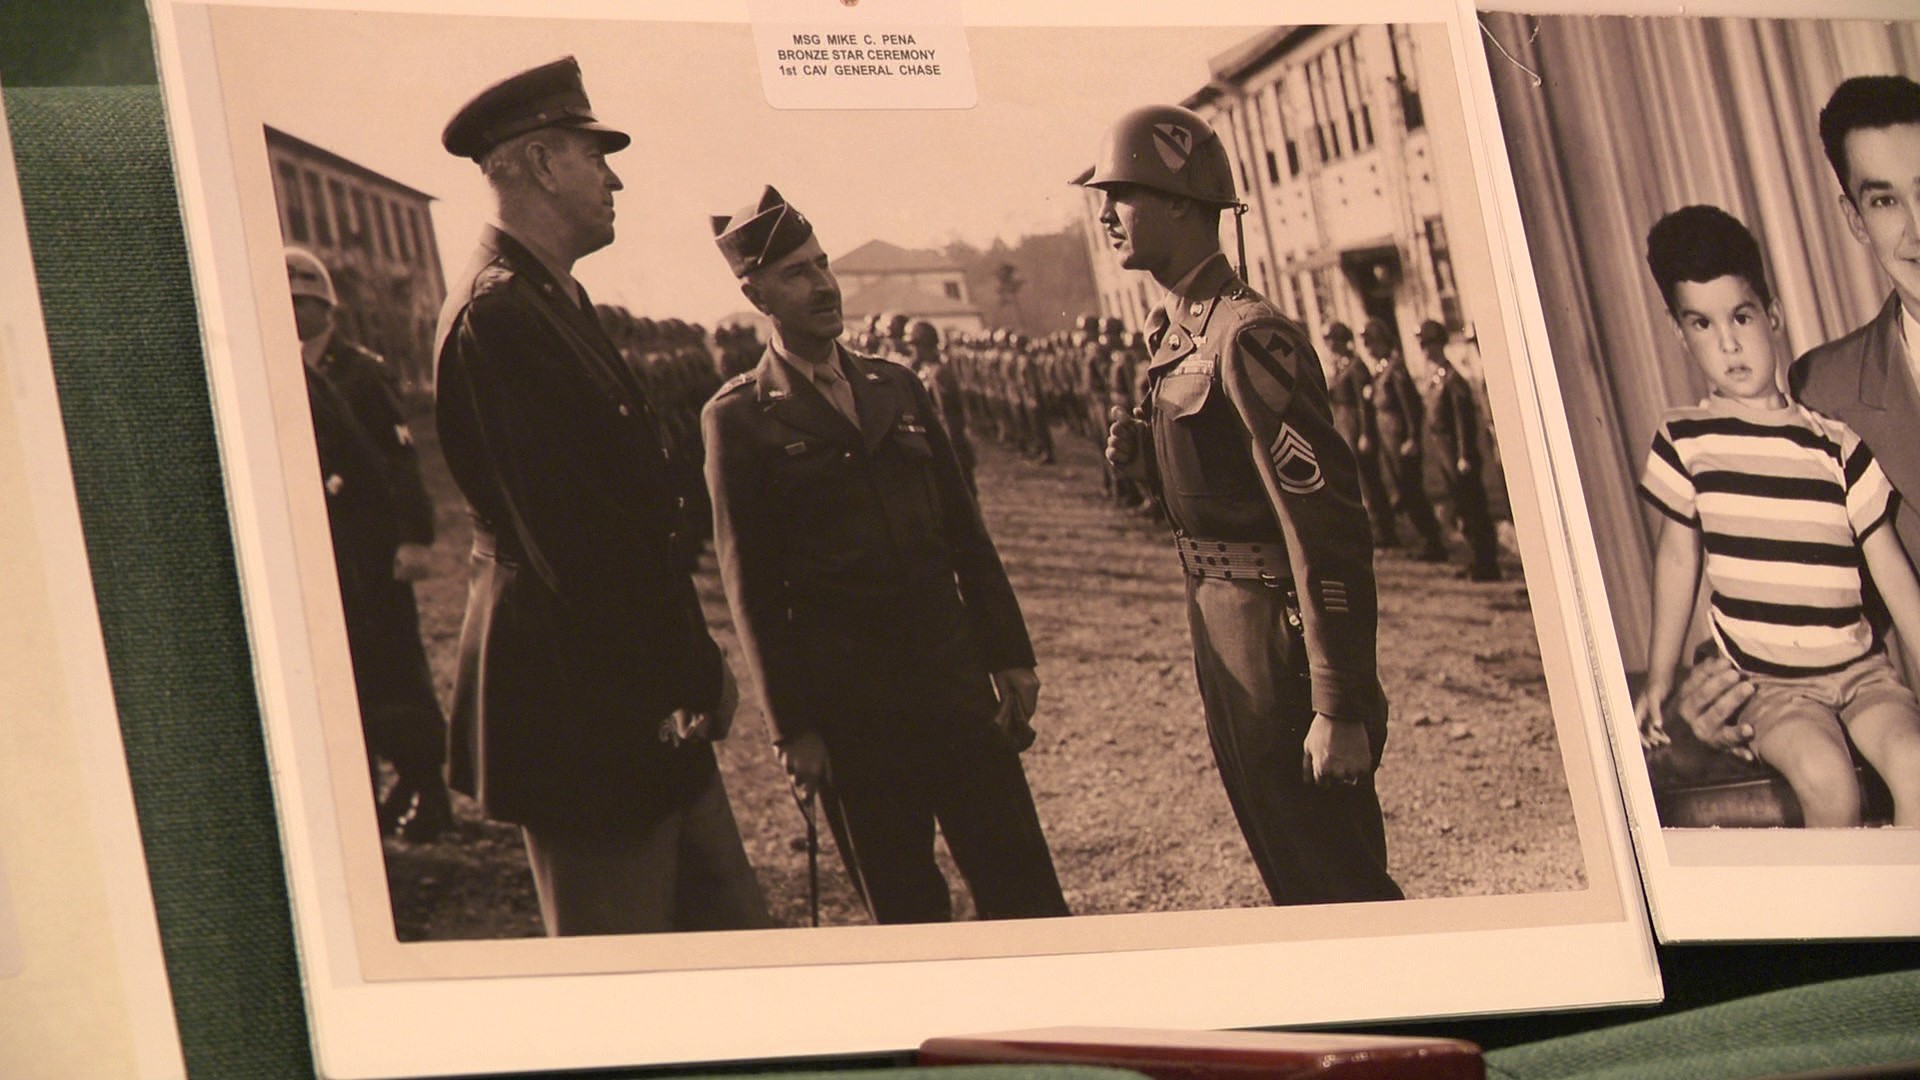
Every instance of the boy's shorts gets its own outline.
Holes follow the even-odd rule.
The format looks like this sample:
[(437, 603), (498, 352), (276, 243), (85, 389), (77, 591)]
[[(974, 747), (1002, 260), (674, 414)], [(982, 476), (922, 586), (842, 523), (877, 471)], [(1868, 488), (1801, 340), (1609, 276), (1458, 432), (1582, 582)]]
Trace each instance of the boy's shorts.
[(1805, 719), (1831, 727), (1839, 735), (1842, 722), (1849, 726), (1862, 711), (1884, 705), (1902, 705), (1916, 723), (1920, 725), (1920, 702), (1900, 679), (1884, 652), (1876, 652), (1835, 673), (1814, 676), (1786, 677), (1750, 674), (1749, 678), (1757, 690), (1741, 711), (1738, 719), (1752, 727), (1756, 744), (1767, 732), (1789, 720)]

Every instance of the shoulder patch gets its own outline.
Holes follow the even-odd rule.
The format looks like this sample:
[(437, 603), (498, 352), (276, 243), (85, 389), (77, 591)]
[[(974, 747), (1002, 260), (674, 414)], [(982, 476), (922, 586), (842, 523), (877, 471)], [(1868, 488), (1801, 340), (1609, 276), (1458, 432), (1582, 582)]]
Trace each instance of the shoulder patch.
[(474, 279), (471, 295), (477, 296), (502, 290), (510, 286), (515, 276), (513, 270), (501, 261), (494, 261), (481, 269)]
[(1272, 323), (1253, 323), (1237, 331), (1233, 346), (1246, 388), (1273, 412), (1279, 414), (1286, 411), (1298, 378), (1297, 369), (1299, 358), (1289, 335)]

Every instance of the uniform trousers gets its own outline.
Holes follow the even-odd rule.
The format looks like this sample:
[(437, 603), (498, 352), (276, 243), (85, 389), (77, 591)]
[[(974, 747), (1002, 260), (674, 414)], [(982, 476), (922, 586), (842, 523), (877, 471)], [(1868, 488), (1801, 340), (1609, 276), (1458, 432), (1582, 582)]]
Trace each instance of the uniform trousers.
[(1356, 457), (1362, 502), (1371, 524), (1375, 547), (1395, 547), (1399, 542), (1392, 502), (1381, 473), (1382, 463), (1379, 448), (1371, 446), (1364, 453), (1356, 449)]
[(1059, 916), (1069, 914), (1019, 757), (988, 722), (957, 723), (940, 732), (920, 731), (871, 740), (845, 735), (827, 738), (831, 777), (822, 794), (829, 824), (848, 871), (878, 924), (945, 922), (953, 916), (948, 884), (933, 855), (936, 823), (983, 919)]
[[(1305, 647), (1297, 611), (1284, 590), (1260, 582), (1188, 577), (1187, 592), (1195, 665), (1213, 751), (1228, 797), (1273, 903), (1285, 905), (1401, 899), (1404, 895), (1388, 873), (1384, 823), (1371, 773), (1357, 784), (1322, 786), (1302, 778), (1303, 743), (1314, 716)], [(1366, 724), (1373, 760), (1377, 767), (1386, 737), (1385, 709)]]
[(1405, 514), (1424, 545), (1424, 556), (1444, 558), (1445, 548), (1439, 524), (1425, 486), (1425, 459), (1421, 453), (1404, 454), (1396, 450), (1387, 450), (1381, 459), (1395, 487), (1394, 509)]
[(558, 936), (765, 928), (773, 925), (754, 872), (746, 858), (721, 777), (717, 770), (697, 795), (672, 811), (615, 829), (528, 824), (521, 829), (547, 934)]
[(1464, 474), (1456, 471), (1450, 463), (1444, 470), (1448, 491), (1459, 526), (1470, 550), (1470, 571), (1481, 578), (1496, 578), (1500, 575), (1498, 534), (1493, 521), (1488, 497), (1480, 470), (1474, 467)]

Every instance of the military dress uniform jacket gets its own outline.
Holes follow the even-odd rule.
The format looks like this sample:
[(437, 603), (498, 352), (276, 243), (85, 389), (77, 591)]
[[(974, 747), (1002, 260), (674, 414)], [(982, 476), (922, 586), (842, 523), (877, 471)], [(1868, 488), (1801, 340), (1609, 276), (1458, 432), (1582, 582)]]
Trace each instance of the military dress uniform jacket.
[(1354, 453), (1332, 425), (1324, 374), (1304, 331), (1234, 275), (1224, 256), (1218, 254), (1195, 278), (1167, 326), (1152, 333), (1149, 372), (1155, 465), (1168, 517), (1181, 535), (1199, 541), (1284, 543), (1289, 566), (1275, 569), (1276, 578), (1290, 577), (1301, 612), (1314, 711), (1340, 719), (1378, 720), (1384, 713), (1375, 652), (1377, 603), (1372, 565), (1371, 526), (1361, 503)]
[(1445, 473), (1455, 473), (1462, 458), (1467, 462), (1467, 472), (1478, 474), (1482, 466), (1480, 410), (1471, 385), (1456, 371), (1450, 368), (1437, 368), (1431, 382), (1433, 394), (1427, 417), (1427, 433), (1433, 453)]
[(675, 747), (659, 737), (659, 723), (675, 708), (711, 711), (720, 701), (723, 663), (678, 550), (686, 535), (657, 421), (643, 391), (588, 305), (583, 307), (522, 244), (490, 227), (470, 268), (453, 285), (439, 327), (436, 413), (444, 456), (475, 517), (475, 551), (452, 710), (450, 780), (498, 820), (591, 829), (641, 820), (700, 790), (715, 769), (711, 747), (698, 739)]
[(1914, 435), (1920, 424), (1920, 393), (1907, 360), (1907, 344), (1903, 338), (1901, 300), (1894, 293), (1873, 320), (1841, 338), (1812, 349), (1792, 366), (1789, 379), (1795, 401), (1849, 425), (1866, 443), (1894, 487), (1906, 497), (1899, 499), (1894, 525), (1909, 558), (1920, 564), (1920, 442)]
[(702, 413), (717, 557), (747, 664), (778, 742), (816, 732), (841, 755), (906, 734), (897, 725), (990, 722), (996, 703), (987, 672), (1034, 665), (1034, 655), (1018, 604), (930, 397), (914, 372), (898, 365), (840, 348), (839, 356), (860, 416), (859, 429), (769, 348), (754, 371), (730, 381)]

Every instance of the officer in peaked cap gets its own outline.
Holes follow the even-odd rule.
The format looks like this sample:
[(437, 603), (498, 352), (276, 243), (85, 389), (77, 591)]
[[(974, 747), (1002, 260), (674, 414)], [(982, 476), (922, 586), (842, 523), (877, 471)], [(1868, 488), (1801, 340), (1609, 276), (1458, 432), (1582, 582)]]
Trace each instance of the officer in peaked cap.
[(577, 63), (568, 58), (513, 76), (481, 92), (451, 119), (442, 138), (448, 152), (480, 162), (498, 212), (466, 271), (452, 280), (438, 328), (436, 412), (444, 455), (474, 519), (475, 544), (452, 708), (451, 782), (478, 800), (488, 817), (521, 825), (546, 930), (553, 936), (760, 927), (771, 923), (722, 787), (711, 742), (726, 735), (737, 693), (721, 652), (709, 634), (687, 566), (697, 537), (674, 485), (677, 467), (640, 373), (624, 361), (572, 271), (577, 260), (613, 242), (614, 195), (623, 187), (606, 160), (630, 138), (598, 121), (589, 106)]
[(1198, 682), (1215, 757), (1233, 809), (1272, 899), (1277, 905), (1396, 899), (1403, 893), (1388, 873), (1384, 823), (1373, 780), (1386, 737), (1387, 703), (1377, 675), (1377, 608), (1369, 524), (1361, 504), (1353, 452), (1332, 425), (1324, 373), (1305, 330), (1237, 277), (1220, 247), (1218, 214), (1238, 203), (1226, 149), (1203, 117), (1177, 106), (1151, 106), (1126, 114), (1108, 131), (1087, 184), (1102, 193), (1099, 220), (1125, 268), (1147, 271), (1167, 292), (1148, 318), (1150, 355), (1143, 420), (1115, 410), (1107, 451), (1110, 462), (1153, 485), (1163, 502), (1184, 568)]
[(591, 109), (578, 62), (570, 56), (518, 73), (485, 89), (460, 109), (446, 126), (441, 139), (447, 152), (479, 162), (495, 147), (519, 135), (545, 128), (569, 128), (597, 136), (605, 154), (625, 149), (632, 141), (628, 134), (599, 122)]
[(711, 220), (717, 246), (750, 302), (772, 321), (772, 338), (755, 369), (730, 381), (707, 403), (702, 416), (718, 563), (736, 628), (783, 765), (799, 790), (819, 792), (848, 870), (877, 923), (929, 922), (950, 919), (949, 886), (933, 855), (936, 822), (983, 918), (1065, 915), (1067, 910), (1018, 755), (1034, 739), (1029, 721), (1040, 690), (1025, 621), (931, 396), (911, 369), (844, 347), (840, 289), (810, 222), (769, 186), (753, 205)]
[(380, 802), (378, 817), (383, 833), (395, 831), (410, 842), (430, 841), (454, 823), (442, 771), (446, 756), (446, 727), (422, 644), (413, 582), (425, 575), (435, 531), (435, 508), (425, 488), (394, 373), (383, 358), (347, 340), (334, 324), (338, 298), (327, 267), (309, 250), (289, 246), (285, 258), (334, 551), (335, 566), (369, 765), (378, 757), (392, 764), (396, 781)]

